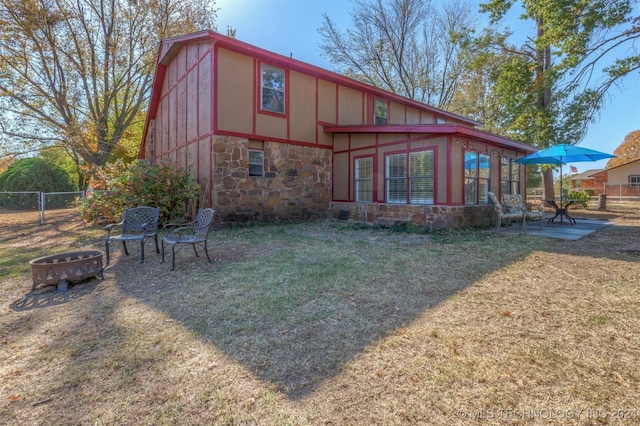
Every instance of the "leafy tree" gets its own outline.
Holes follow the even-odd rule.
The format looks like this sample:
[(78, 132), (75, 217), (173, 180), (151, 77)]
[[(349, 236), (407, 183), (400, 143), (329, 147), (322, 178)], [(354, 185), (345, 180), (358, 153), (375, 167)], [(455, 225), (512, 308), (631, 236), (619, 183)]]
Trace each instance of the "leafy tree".
[(74, 181), (66, 171), (49, 160), (37, 157), (30, 157), (18, 160), (9, 166), (5, 172), (0, 175), (0, 191), (12, 191), (65, 192), (78, 191)]
[(626, 135), (621, 145), (616, 148), (613, 153), (616, 157), (609, 160), (606, 165), (606, 168), (611, 168), (640, 159), (640, 130), (635, 130)]
[[(532, 25), (533, 31), (520, 46), (507, 42), (512, 32), (489, 30), (467, 47), (486, 53), (480, 57), (490, 61), (499, 58), (499, 69), (492, 74), (491, 94), (501, 113), (489, 116), (492, 129), (502, 129), (501, 133), (514, 139), (532, 143), (541, 148), (557, 143), (577, 144), (584, 136), (587, 127), (601, 107), (607, 90), (625, 75), (640, 68), (640, 56), (634, 55), (616, 60), (613, 65), (604, 69), (604, 78), (596, 81), (593, 77), (602, 58), (619, 45), (632, 42), (640, 36), (640, 22), (632, 17), (632, 0), (614, 0), (607, 2), (588, 2), (581, 0), (535, 0), (518, 2), (514, 0), (490, 0), (481, 6), (481, 11), (490, 13), (492, 23), (497, 24), (515, 4), (520, 4), (523, 11), (520, 19)], [(554, 195), (552, 169), (546, 166), (543, 171), (544, 196), (551, 199)]]
[(359, 80), (418, 101), (446, 109), (451, 101), (464, 70), (463, 56), (459, 55), (458, 33), (467, 31), (475, 25), (471, 5), (459, 0), (444, 2), (442, 6), (436, 9), (423, 0), (354, 0), (355, 7), (352, 13), (352, 26), (343, 33), (326, 13), (319, 32), (323, 40), (321, 48), (330, 61), (344, 74)]
[(78, 188), (83, 187), (78, 183), (83, 182), (83, 171), (73, 159), (73, 158), (64, 148), (56, 146), (43, 148), (39, 153), (39, 156), (47, 160), (52, 162), (57, 166), (63, 169), (73, 180)]
[(100, 165), (105, 163), (144, 107), (148, 97), (160, 39), (212, 27), (216, 14), (212, 0), (0, 0), (0, 146), (5, 156), (13, 156), (39, 150), (42, 146), (63, 146), (77, 164)]
[(137, 159), (144, 130), (146, 115), (146, 110), (139, 110), (130, 126), (127, 127), (108, 159), (108, 162), (114, 162), (121, 158), (127, 164), (134, 162)]

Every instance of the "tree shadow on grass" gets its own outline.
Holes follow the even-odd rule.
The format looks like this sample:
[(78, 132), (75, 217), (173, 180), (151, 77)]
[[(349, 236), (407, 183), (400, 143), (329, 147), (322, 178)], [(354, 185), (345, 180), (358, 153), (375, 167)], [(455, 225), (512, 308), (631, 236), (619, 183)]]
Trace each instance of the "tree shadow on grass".
[[(292, 400), (300, 399), (311, 393), (323, 382), (339, 373), (343, 367), (373, 343), (412, 323), (426, 311), (467, 287), (484, 275), (526, 255), (531, 249), (519, 239), (503, 238), (475, 232), (469, 241), (446, 242), (425, 240), (422, 244), (405, 244), (348, 240), (336, 241), (297, 235), (282, 235), (249, 245), (210, 249), (215, 264), (207, 264), (206, 259), (194, 257), (192, 252), (181, 253), (175, 272), (170, 272), (168, 265), (155, 264), (154, 272), (144, 266), (146, 276), (136, 276), (130, 259), (121, 258), (112, 270), (121, 289), (160, 310), (196, 334), (209, 341), (263, 380), (274, 385)], [(476, 253), (489, 241), (496, 241), (503, 251), (489, 261)]]

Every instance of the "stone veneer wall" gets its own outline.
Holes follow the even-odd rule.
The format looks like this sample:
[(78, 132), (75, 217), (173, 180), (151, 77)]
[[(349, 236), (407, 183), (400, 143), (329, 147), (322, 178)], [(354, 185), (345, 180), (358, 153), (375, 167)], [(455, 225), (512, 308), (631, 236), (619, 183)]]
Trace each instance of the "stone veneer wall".
[(339, 219), (340, 211), (349, 211), (349, 219), (356, 221), (392, 225), (399, 222), (410, 222), (434, 229), (466, 227), (482, 227), (496, 224), (492, 205), (472, 206), (436, 206), (388, 204), (341, 202), (332, 202), (330, 208), (330, 217)]
[(269, 222), (290, 221), (326, 218), (331, 200), (331, 150), (264, 141), (265, 177), (249, 177), (248, 161), (249, 157), (249, 140), (244, 138), (221, 136), (213, 136), (213, 178), (212, 205), (216, 209), (217, 219), (226, 224), (249, 221)]

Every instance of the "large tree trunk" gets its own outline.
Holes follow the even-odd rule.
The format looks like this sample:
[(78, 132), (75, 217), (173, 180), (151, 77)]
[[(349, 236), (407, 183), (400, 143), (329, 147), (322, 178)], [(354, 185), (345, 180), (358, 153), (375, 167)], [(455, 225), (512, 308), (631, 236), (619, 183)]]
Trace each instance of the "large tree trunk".
[(543, 192), (542, 196), (543, 200), (546, 199), (551, 199), (555, 198), (554, 188), (553, 173), (553, 168), (546, 168), (546, 167), (542, 169)]

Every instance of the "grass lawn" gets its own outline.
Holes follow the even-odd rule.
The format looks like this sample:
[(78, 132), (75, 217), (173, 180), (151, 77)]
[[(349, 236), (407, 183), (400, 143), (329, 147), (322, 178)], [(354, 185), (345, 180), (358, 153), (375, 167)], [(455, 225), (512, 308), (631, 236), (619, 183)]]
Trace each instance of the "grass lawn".
[(0, 229), (0, 424), (290, 424), (295, 425), (386, 424), (638, 424), (640, 415), (640, 204), (608, 202), (609, 211), (573, 210), (576, 217), (604, 217), (615, 223), (576, 242), (473, 230), (412, 234), (347, 226), (339, 221), (219, 230), (210, 235), (211, 264), (187, 248), (179, 253), (175, 273), (147, 243), (143, 266), (136, 246), (128, 257), (114, 244), (104, 280), (91, 280), (71, 286), (68, 293), (31, 291), (30, 258), (79, 248), (102, 249), (103, 228), (85, 227), (76, 219), (29, 227)]

